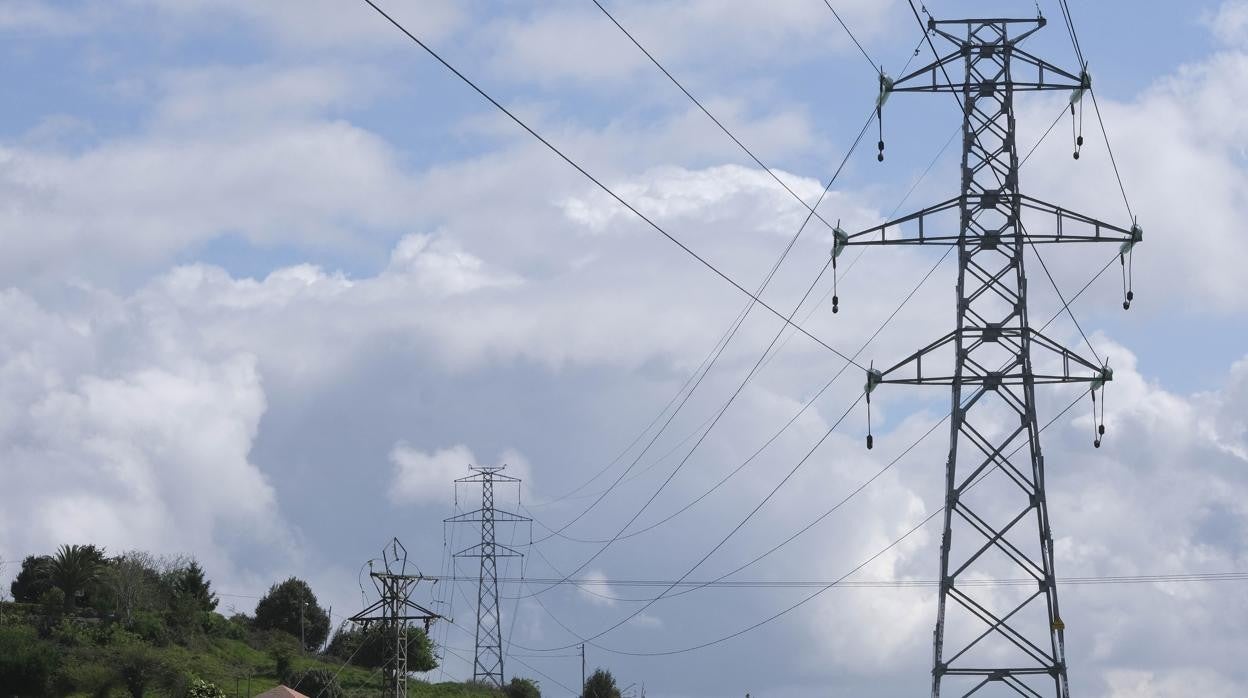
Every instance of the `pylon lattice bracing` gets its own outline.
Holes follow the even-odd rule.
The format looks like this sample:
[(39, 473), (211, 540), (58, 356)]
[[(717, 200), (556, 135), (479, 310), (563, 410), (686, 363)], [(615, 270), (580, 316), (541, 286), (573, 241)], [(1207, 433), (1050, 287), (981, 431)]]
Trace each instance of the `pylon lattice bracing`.
[[(1029, 326), (1025, 246), (1061, 242), (1116, 242), (1125, 255), (1143, 238), (1139, 226), (1119, 227), (1020, 194), (1013, 96), (1020, 91), (1068, 90), (1074, 106), (1091, 84), (1085, 70), (1069, 73), (1024, 51), (1018, 43), (1045, 25), (1044, 18), (929, 21), (928, 31), (954, 44), (953, 51), (894, 81), (882, 78), (881, 103), (892, 92), (952, 92), (963, 109), (963, 150), (960, 194), (950, 200), (850, 236), (840, 232), (833, 255), (852, 245), (956, 245), (959, 259), (955, 330), (889, 368), (868, 372), (867, 396), (881, 384), (951, 385), (952, 403), (937, 620), (934, 634), (932, 696), (1069, 696), (1063, 622), (1059, 611), (1045, 483), (1045, 465), (1039, 442), (1034, 390), (1035, 384), (1087, 382), (1094, 391), (1113, 377), (1108, 367), (1085, 359)], [(960, 582), (986, 578), (1015, 578), (1023, 575), (1036, 584), (997, 590)], [(963, 82), (950, 82), (947, 71), (962, 64)], [(952, 358), (953, 373), (931, 370)], [(1037, 230), (1029, 233), (1023, 221), (1024, 212)]]
[(408, 632), (409, 624), (414, 621), (422, 622), (427, 634), (431, 622), (442, 617), (410, 600), (417, 583), (428, 578), (420, 574), (409, 574), (407, 570), (407, 550), (395, 537), (383, 550), (382, 558), (384, 572), (374, 571), (370, 560), (370, 577), (379, 595), (378, 600), (347, 620), (361, 626), (367, 634), (377, 626), (386, 635), (386, 661), (382, 668), (382, 698), (406, 698), (408, 673), (407, 661), (410, 640)]
[(455, 553), (455, 557), (478, 558), (480, 563), (473, 679), (501, 688), (504, 682), (504, 655), (502, 643), (502, 619), (500, 609), (496, 558), (501, 557), (520, 557), (522, 553), (496, 542), (496, 524), (530, 522), (528, 517), (497, 509), (494, 504), (494, 486), (496, 482), (520, 484), (520, 479), (501, 474), (505, 466), (470, 466), (473, 475), (456, 480), (457, 485), (463, 483), (480, 483), (482, 488), (482, 505), (480, 509), (446, 519), (447, 523), (479, 523), (481, 528), (481, 543)]

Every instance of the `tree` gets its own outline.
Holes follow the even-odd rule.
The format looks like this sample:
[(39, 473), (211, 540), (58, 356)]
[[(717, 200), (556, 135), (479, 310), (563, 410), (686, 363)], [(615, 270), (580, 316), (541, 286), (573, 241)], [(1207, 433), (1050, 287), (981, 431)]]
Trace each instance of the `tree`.
[(117, 669), (123, 683), (133, 698), (143, 698), (148, 686), (157, 680), (166, 669), (159, 654), (149, 646), (136, 643), (122, 647), (115, 660)]
[(584, 698), (622, 698), (613, 676), (610, 671), (599, 668), (587, 680), (584, 687)]
[(80, 597), (86, 596), (98, 580), (104, 564), (104, 552), (93, 545), (61, 545), (51, 560), (48, 567), (48, 576), (53, 586), (62, 590), (65, 594), (67, 608), (73, 609)]
[(157, 561), (150, 553), (139, 551), (130, 551), (109, 560), (100, 576), (100, 585), (113, 611), (124, 625), (129, 627), (133, 624), (136, 612), (157, 610), (162, 603), (162, 585)]
[(51, 581), (48, 574), (52, 558), (48, 556), (31, 556), (26, 557), (23, 561), (19, 572), (10, 585), (10, 592), (15, 602), (32, 604), (38, 603), (41, 595), (51, 587)]
[(511, 681), (504, 689), (505, 698), (541, 698), (541, 693), (538, 684), (533, 680), (515, 677)]
[(259, 629), (281, 630), (296, 638), (303, 637), (304, 650), (314, 650), (323, 644), (329, 633), (330, 621), (327, 612), (318, 605), (316, 597), (306, 582), (292, 576), (287, 580), (271, 587), (268, 592), (257, 604), (255, 615), (255, 626)]
[(211, 582), (206, 579), (204, 570), (193, 558), (186, 567), (178, 571), (174, 583), (174, 591), (177, 595), (194, 600), (201, 611), (208, 612), (215, 610), (218, 604), (218, 600), (215, 594), (211, 590)]
[[(327, 653), (357, 666), (365, 668), (375, 668), (383, 666), (390, 658), (389, 640), (393, 637), (391, 630), (380, 624), (375, 624), (366, 630), (361, 628), (343, 629), (336, 633), (326, 649)], [(409, 627), (407, 631), (407, 661), (409, 670), (413, 672), (426, 672), (438, 667), (430, 640), (423, 629), (416, 627)]]

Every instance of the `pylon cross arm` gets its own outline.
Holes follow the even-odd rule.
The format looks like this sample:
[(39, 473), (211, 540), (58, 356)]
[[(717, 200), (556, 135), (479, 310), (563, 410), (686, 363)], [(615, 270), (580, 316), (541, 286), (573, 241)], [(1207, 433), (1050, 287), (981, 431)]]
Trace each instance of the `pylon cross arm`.
[(1033, 211), (1041, 215), (1040, 220), (1049, 221), (1043, 228), (1020, 226), (1018, 235), (1024, 243), (1035, 244), (1107, 242), (1133, 246), (1142, 240), (1142, 230), (1136, 225), (1123, 227), (1028, 196), (998, 189), (991, 189), (952, 198), (852, 234), (836, 242), (840, 250), (848, 246), (931, 245), (957, 245), (961, 243), (999, 246), (1007, 236), (999, 234), (974, 234), (973, 230), (962, 232), (956, 213), (966, 208), (992, 209), (1007, 212)]
[[(949, 333), (878, 373), (874, 380), (876, 384), (935, 385), (983, 386), (988, 389), (1011, 385), (1069, 383), (1099, 383), (1112, 379), (1112, 371), (1085, 358), (1032, 328), (992, 324), (981, 326), (969, 325)], [(1038, 368), (1027, 369), (1019, 360), (996, 371), (967, 360), (965, 371), (959, 376), (940, 370), (932, 372), (931, 365), (944, 366), (948, 361), (929, 361), (925, 369), (924, 359), (952, 345), (961, 346), (964, 353), (970, 355), (977, 347), (990, 343), (998, 343), (1016, 355), (1021, 355), (1024, 341), (1030, 344), (1031, 355), (1038, 358)]]
[(457, 557), (476, 558), (509, 557), (521, 557), (523, 554), (510, 547), (497, 542), (493, 542), (488, 545), (484, 543), (480, 543), (473, 545), (453, 554)]
[[(528, 517), (498, 509), (492, 509), (488, 511), (484, 509), (479, 509), (472, 512), (468, 512), (445, 519), (444, 523), (484, 522), (488, 520), (500, 523), (523, 523), (533, 520)], [(492, 517), (487, 520), (487, 516)]]

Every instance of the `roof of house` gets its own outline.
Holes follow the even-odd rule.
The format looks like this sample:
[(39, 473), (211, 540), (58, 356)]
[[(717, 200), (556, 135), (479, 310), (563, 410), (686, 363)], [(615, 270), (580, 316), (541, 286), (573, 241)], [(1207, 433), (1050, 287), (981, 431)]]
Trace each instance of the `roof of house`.
[(309, 698), (308, 696), (284, 685), (280, 685), (256, 696), (256, 698)]

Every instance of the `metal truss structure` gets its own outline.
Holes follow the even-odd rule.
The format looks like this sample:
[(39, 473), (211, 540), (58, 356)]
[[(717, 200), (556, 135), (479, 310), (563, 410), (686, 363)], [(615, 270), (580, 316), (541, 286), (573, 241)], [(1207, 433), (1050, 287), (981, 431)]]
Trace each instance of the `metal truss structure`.
[(500, 473), (507, 466), (470, 466), (473, 475), (455, 480), (456, 484), (479, 483), (482, 488), (482, 504), (480, 509), (446, 519), (446, 523), (479, 523), (481, 531), (481, 542), (454, 554), (458, 558), (480, 558), (473, 679), (501, 688), (504, 682), (504, 656), (502, 644), (502, 621), (500, 609), (496, 558), (501, 557), (519, 557), (523, 555), (508, 546), (496, 543), (496, 523), (519, 523), (532, 521), (527, 517), (497, 509), (494, 504), (494, 486), (495, 482), (519, 484), (522, 480)]
[[(1019, 169), (1014, 110), (1015, 92), (1047, 90), (1071, 90), (1073, 106), (1091, 86), (1087, 71), (1067, 72), (1021, 49), (1019, 43), (1046, 24), (1038, 19), (929, 20), (928, 31), (954, 45), (950, 52), (893, 82), (882, 76), (881, 104), (892, 92), (952, 92), (963, 108), (963, 152), (959, 196), (853, 235), (838, 230), (833, 255), (849, 246), (948, 245), (957, 246), (956, 329), (888, 368), (867, 372), (867, 395), (881, 384), (949, 385), (952, 391), (951, 436), (946, 467), (946, 494), (940, 560), (940, 581), (932, 676), (932, 696), (1069, 696), (1063, 622), (1059, 611), (1045, 483), (1045, 465), (1038, 436), (1034, 385), (1087, 382), (1094, 391), (1113, 377), (1108, 366), (1089, 361), (1029, 325), (1025, 246), (1038, 244), (1114, 242), (1124, 256), (1143, 238), (1139, 226), (1120, 227), (1023, 195), (1019, 190)], [(989, 588), (964, 583), (982, 578), (1034, 579), (1034, 585)], [(962, 82), (951, 80), (947, 71), (961, 68)], [(952, 372), (939, 368), (952, 360)]]
[(406, 698), (408, 673), (407, 664), (409, 643), (408, 630), (410, 622), (419, 621), (427, 633), (432, 622), (441, 616), (412, 601), (411, 597), (417, 584), (427, 578), (419, 574), (407, 574), (407, 549), (395, 538), (383, 549), (382, 560), (385, 572), (374, 571), (370, 560), (370, 577), (378, 593), (379, 599), (347, 620), (362, 626), (367, 634), (375, 626), (381, 626), (387, 640), (387, 659), (382, 668), (383, 679), (381, 695), (385, 698)]

